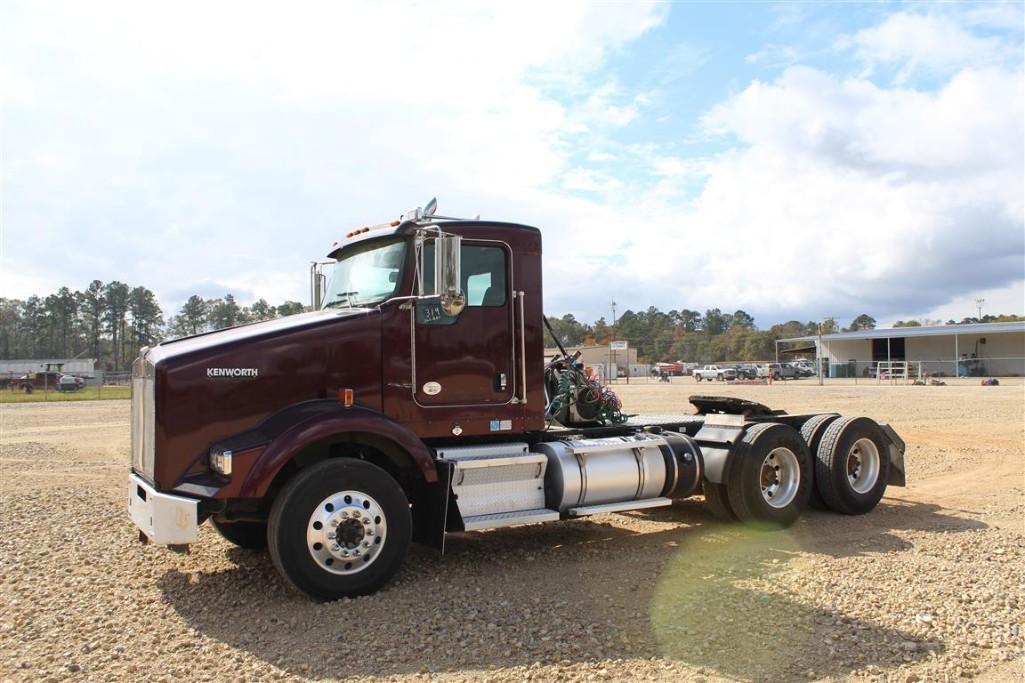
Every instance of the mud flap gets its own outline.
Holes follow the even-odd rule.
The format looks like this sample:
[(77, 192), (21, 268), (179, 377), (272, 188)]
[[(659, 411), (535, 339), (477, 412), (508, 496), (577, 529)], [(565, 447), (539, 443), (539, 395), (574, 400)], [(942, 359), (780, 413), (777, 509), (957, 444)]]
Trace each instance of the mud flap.
[(888, 485), (906, 487), (906, 473), (904, 460), (904, 456), (906, 449), (906, 444), (892, 428), (889, 424), (883, 423), (878, 423), (886, 437), (888, 441), (887, 447), (891, 465), (887, 482)]
[(444, 554), (446, 530), (449, 526), (449, 517), (452, 511), (451, 490), (452, 464), (437, 460), (438, 482), (431, 484), (422, 484), (417, 493), (413, 514), (413, 541), (432, 547)]

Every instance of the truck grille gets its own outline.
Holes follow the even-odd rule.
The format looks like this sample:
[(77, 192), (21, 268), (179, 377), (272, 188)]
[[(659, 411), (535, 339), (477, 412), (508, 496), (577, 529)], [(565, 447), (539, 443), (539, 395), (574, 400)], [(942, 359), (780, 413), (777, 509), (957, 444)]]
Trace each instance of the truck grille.
[(137, 473), (152, 481), (154, 477), (155, 443), (155, 378), (154, 365), (142, 357), (138, 357), (132, 366), (131, 421), (131, 466)]

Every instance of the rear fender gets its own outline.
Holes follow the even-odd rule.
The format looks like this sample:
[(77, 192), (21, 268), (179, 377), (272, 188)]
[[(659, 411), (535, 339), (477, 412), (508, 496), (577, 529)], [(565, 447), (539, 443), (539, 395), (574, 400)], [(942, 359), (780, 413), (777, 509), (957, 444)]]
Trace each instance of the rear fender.
[(704, 479), (717, 484), (724, 484), (730, 461), (733, 455), (734, 445), (743, 435), (746, 429), (745, 419), (743, 415), (725, 414), (711, 414), (706, 416), (703, 426), (694, 437), (700, 448), (704, 466)]
[(282, 431), (270, 441), (250, 470), (239, 494), (240, 498), (260, 498), (264, 496), (279, 471), (306, 448), (327, 441), (336, 436), (359, 435), (356, 442), (369, 438), (378, 443), (390, 444), (408, 456), (425, 483), (433, 484), (439, 479), (434, 461), (425, 445), (414, 433), (402, 425), (373, 410), (360, 407), (345, 408), (338, 404), (326, 410), (321, 410), (298, 421)]

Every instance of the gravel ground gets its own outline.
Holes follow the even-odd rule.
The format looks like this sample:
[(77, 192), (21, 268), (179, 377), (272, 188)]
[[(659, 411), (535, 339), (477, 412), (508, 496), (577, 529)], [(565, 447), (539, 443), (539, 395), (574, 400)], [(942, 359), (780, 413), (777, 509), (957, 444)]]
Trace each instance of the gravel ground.
[[(826, 408), (890, 421), (908, 442), (909, 488), (894, 488), (873, 514), (855, 518), (809, 512), (789, 531), (763, 535), (713, 523), (697, 497), (668, 509), (450, 537), (447, 556), (414, 546), (396, 580), (375, 596), (318, 605), (290, 591), (279, 581), (266, 554), (234, 549), (205, 525), (189, 556), (139, 544), (124, 511), (128, 432), (128, 402), (0, 406), (0, 680), (534, 680), (950, 681), (960, 677), (994, 681), (1023, 680), (1025, 603), (1024, 395), (1021, 387), (820, 387), (791, 383), (771, 387), (700, 387), (700, 391), (744, 396), (795, 412)], [(678, 412), (696, 386), (682, 383), (618, 387), (628, 408), (637, 412)]]

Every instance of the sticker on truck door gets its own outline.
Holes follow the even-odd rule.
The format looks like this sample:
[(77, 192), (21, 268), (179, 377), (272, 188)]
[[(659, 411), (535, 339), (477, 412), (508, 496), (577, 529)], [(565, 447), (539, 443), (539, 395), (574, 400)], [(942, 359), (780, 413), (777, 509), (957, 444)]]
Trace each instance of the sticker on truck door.
[(424, 384), (422, 388), (423, 393), (427, 395), (433, 396), (438, 394), (441, 392), (442, 388), (441, 384), (435, 381), (431, 381)]

